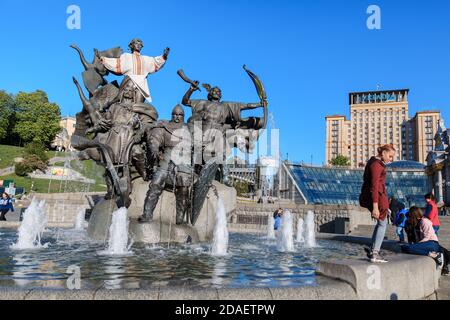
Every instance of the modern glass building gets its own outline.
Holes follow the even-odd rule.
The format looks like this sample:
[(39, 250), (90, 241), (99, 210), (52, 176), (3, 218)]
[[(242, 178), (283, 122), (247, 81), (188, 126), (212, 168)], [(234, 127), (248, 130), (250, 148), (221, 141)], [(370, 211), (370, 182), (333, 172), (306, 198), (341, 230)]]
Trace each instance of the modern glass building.
[[(298, 203), (339, 205), (337, 204), (359, 205), (359, 196), (363, 180), (364, 169), (354, 169), (339, 167), (315, 167), (295, 164), (283, 163), (280, 181), (280, 198), (289, 199)], [(424, 170), (424, 166), (420, 163), (412, 161), (399, 161), (388, 165), (386, 182), (389, 195), (398, 199), (408, 206), (415, 205), (423, 206), (424, 203), (423, 196), (431, 190)]]

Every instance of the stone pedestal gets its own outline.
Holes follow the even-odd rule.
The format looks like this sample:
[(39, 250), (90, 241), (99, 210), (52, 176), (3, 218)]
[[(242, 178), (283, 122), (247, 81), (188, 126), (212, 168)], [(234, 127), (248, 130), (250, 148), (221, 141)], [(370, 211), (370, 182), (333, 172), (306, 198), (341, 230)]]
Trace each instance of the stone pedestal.
[[(189, 237), (192, 242), (206, 242), (212, 240), (218, 200), (211, 187), (209, 191), (198, 219), (195, 226), (187, 225), (175, 225), (176, 210), (175, 205), (175, 197), (173, 193), (166, 191), (163, 192), (155, 209), (152, 222), (146, 223), (138, 223), (137, 218), (142, 215), (144, 202), (148, 187), (148, 183), (140, 179), (134, 181), (133, 185), (132, 204), (128, 210), (128, 215), (130, 219), (129, 233), (134, 242), (152, 243), (168, 242), (185, 243)], [(113, 200), (103, 200), (96, 205), (93, 209), (89, 223), (88, 234), (92, 239), (104, 241), (108, 240), (109, 227), (111, 223), (112, 213), (118, 208)], [(228, 216), (235, 212), (236, 208), (236, 190), (221, 184), (215, 181), (213, 184), (217, 190), (219, 195), (223, 202)]]

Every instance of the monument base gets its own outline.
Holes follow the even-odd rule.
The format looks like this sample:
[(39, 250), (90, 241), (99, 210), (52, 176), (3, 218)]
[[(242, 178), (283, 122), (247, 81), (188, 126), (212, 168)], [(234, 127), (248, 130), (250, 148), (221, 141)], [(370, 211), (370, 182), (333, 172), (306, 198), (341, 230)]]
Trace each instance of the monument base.
[(140, 223), (133, 218), (130, 222), (130, 226), (129, 231), (130, 235), (135, 242), (151, 243), (166, 243), (170, 242), (181, 243), (187, 243), (189, 242), (196, 243), (200, 242), (198, 233), (195, 227), (187, 225), (174, 225), (165, 223), (158, 221), (152, 221), (148, 223)]
[[(149, 244), (173, 242), (176, 243), (185, 243), (189, 241), (193, 243), (203, 242), (207, 242), (212, 240), (217, 211), (218, 199), (213, 190), (215, 188), (223, 202), (228, 216), (234, 213), (236, 209), (236, 190), (214, 181), (208, 193), (195, 226), (185, 224), (180, 226), (175, 224), (176, 211), (175, 204), (175, 197), (173, 193), (166, 191), (163, 192), (154, 211), (153, 220), (147, 223), (140, 223), (136, 220), (142, 215), (144, 202), (148, 188), (148, 182), (138, 179), (133, 182), (132, 204), (128, 210), (128, 215), (130, 219), (129, 232), (130, 236), (134, 242), (149, 243)], [(102, 200), (93, 208), (88, 227), (88, 234), (92, 239), (102, 241), (107, 241), (112, 217), (112, 213), (118, 209), (114, 200)]]

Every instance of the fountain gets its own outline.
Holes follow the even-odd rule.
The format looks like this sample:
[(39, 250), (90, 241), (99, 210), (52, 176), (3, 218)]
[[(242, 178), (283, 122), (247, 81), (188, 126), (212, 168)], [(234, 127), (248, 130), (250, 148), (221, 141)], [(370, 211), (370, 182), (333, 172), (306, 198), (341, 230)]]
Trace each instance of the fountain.
[(267, 238), (270, 239), (275, 239), (276, 237), (274, 227), (274, 222), (275, 224), (274, 218), (272, 214), (270, 214), (268, 218), (267, 233)]
[(308, 212), (306, 216), (305, 226), (306, 224), (305, 233), (306, 233), (305, 242), (306, 247), (311, 248), (312, 248), (316, 247), (315, 228), (315, 220), (314, 212), (312, 211), (308, 211)]
[(106, 250), (102, 252), (102, 254), (111, 255), (124, 255), (133, 254), (130, 250), (132, 243), (129, 244), (128, 237), (129, 222), (126, 208), (121, 208), (113, 213), (111, 225), (109, 231), (109, 235), (108, 246)]
[(75, 226), (74, 229), (77, 230), (84, 230), (86, 226), (85, 215), (85, 211), (86, 210), (82, 209), (77, 214), (75, 222)]
[(277, 230), (277, 247), (278, 251), (283, 252), (291, 252), (295, 251), (294, 245), (293, 234), (293, 218), (291, 213), (289, 210), (285, 210), (282, 215), (281, 226), (279, 230)]
[(299, 218), (297, 224), (297, 233), (296, 242), (299, 243), (305, 243), (305, 239), (304, 234), (305, 230), (304, 229), (304, 220), (301, 218)]
[[(265, 241), (265, 235), (228, 233), (227, 215), (236, 212), (237, 193), (229, 184), (226, 168), (213, 159), (206, 161), (206, 154), (200, 154), (198, 168), (190, 163), (175, 163), (171, 157), (179, 152), (172, 143), (174, 138), (180, 138), (175, 132), (180, 129), (193, 130), (185, 122), (182, 106), (174, 107), (171, 121), (158, 119), (158, 113), (151, 104), (135, 100), (141, 97), (141, 88), (127, 76), (119, 87), (103, 78), (107, 72), (95, 57), (97, 66), (85, 64), (84, 80), (105, 80), (98, 83), (88, 83), (89, 99), (83, 92), (83, 87), (74, 79), (84, 108), (77, 115), (77, 122), (71, 145), (80, 152), (80, 159), (89, 159), (102, 165), (106, 171), (108, 195), (91, 203), (89, 224), (85, 233), (84, 211), (78, 212), (73, 229), (68, 232), (52, 229), (46, 231), (46, 238), (51, 239), (52, 245), (46, 250), (34, 251), (31, 257), (33, 264), (28, 263), (29, 257), (17, 257), (15, 261), (5, 260), (5, 271), (0, 276), (0, 281), (11, 287), (11, 274), (19, 286), (30, 288), (41, 286), (48, 281), (66, 279), (68, 266), (79, 266), (83, 273), (83, 287), (88, 290), (107, 289), (163, 289), (164, 286), (202, 288), (206, 289), (296, 287), (315, 284), (315, 266), (319, 258), (327, 254), (341, 260), (350, 252), (357, 258), (358, 248), (352, 247), (339, 251), (342, 245), (325, 240), (323, 246), (304, 254), (296, 253), (294, 242), (294, 223), (292, 213), (288, 210), (284, 211), (279, 231), (274, 231), (274, 217), (269, 215), (267, 237), (276, 241)], [(231, 106), (219, 101), (183, 99), (193, 112), (193, 117), (213, 119), (206, 125), (221, 129), (236, 129), (236, 140), (244, 143), (233, 142), (227, 149), (238, 148), (247, 154), (266, 126), (268, 106), (262, 82), (252, 73), (244, 67), (257, 89), (265, 117), (240, 118), (241, 111), (249, 107), (247, 103), (235, 103)], [(41, 247), (41, 238), (46, 222), (43, 208), (45, 203), (34, 200), (24, 215), (17, 243), (10, 247), (0, 243), (0, 252), (12, 257), (11, 250)], [(305, 222), (307, 236), (303, 235), (303, 220), (299, 220), (297, 227), (297, 242), (305, 241), (308, 247), (315, 247), (314, 214), (309, 212)], [(206, 140), (201, 137), (194, 144), (219, 154), (214, 144), (203, 145)], [(121, 57), (117, 50), (111, 49), (107, 52), (97, 52), (98, 56)], [(144, 131), (128, 124), (138, 121), (152, 139), (140, 137)], [(233, 109), (233, 119), (215, 111), (219, 108)], [(7, 229), (1, 239), (6, 243), (17, 236)], [(197, 81), (187, 81), (190, 85), (186, 97), (194, 92)], [(59, 191), (67, 191), (68, 180), (59, 183)], [(79, 165), (78, 159), (73, 164), (66, 158), (65, 169)], [(36, 272), (34, 265), (43, 266), (49, 272)], [(188, 104), (193, 101), (203, 104), (201, 109)], [(153, 175), (148, 177), (147, 167), (154, 168)], [(212, 92), (217, 89), (205, 84), (204, 88)], [(110, 122), (112, 127), (105, 131), (104, 124)], [(178, 74), (186, 82), (186, 77), (179, 70)], [(194, 155), (187, 152), (187, 159)], [(65, 285), (57, 284), (63, 290)]]
[(13, 249), (21, 250), (28, 249), (37, 249), (48, 246), (47, 244), (43, 245), (41, 243), (41, 238), (47, 222), (47, 217), (45, 211), (45, 201), (40, 201), (34, 198), (33, 199), (30, 205), (26, 210), (23, 215), (23, 220), (18, 230), (18, 239), (16, 243), (10, 246)]
[(227, 255), (229, 235), (227, 225), (227, 220), (225, 208), (222, 200), (219, 197), (218, 202), (218, 207), (216, 211), (216, 220), (214, 230), (214, 234), (212, 246), (211, 251), (212, 256), (222, 256)]

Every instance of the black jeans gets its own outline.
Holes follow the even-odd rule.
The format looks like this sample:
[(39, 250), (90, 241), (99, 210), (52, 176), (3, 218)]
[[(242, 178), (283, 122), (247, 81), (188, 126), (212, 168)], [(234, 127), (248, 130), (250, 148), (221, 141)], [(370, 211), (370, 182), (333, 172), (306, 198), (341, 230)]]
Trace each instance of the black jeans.
[(6, 216), (5, 218), (6, 213), (10, 210), (8, 209), (2, 209), (4, 210), (0, 210), (0, 221), (6, 221)]

